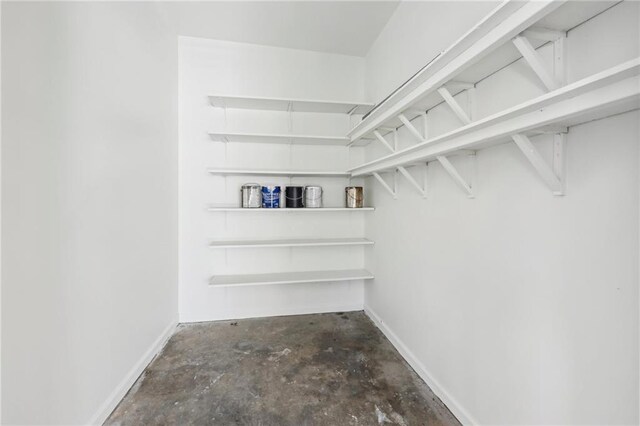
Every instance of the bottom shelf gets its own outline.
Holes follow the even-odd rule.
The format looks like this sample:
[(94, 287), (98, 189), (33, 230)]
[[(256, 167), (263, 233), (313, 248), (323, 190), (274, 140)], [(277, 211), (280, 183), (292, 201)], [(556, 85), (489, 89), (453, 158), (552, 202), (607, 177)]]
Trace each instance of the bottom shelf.
[(235, 286), (258, 285), (288, 284), (293, 283), (304, 283), (327, 282), (374, 279), (374, 276), (369, 271), (362, 269), (345, 270), (311, 271), (259, 274), (233, 275), (220, 275), (211, 277), (209, 281), (209, 285), (214, 286)]

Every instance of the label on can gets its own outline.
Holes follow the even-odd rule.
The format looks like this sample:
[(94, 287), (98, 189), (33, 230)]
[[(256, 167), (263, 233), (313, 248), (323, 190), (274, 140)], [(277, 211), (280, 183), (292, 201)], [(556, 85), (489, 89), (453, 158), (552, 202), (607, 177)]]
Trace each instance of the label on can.
[(262, 186), (262, 208), (280, 208), (280, 196), (281, 190), (280, 186)]

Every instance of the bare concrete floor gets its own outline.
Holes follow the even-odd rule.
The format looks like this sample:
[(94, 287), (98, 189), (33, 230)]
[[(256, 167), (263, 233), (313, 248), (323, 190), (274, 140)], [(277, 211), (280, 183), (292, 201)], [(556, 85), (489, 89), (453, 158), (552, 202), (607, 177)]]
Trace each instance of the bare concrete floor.
[(361, 311), (347, 313), (307, 315), (181, 325), (161, 353), (145, 371), (107, 421), (107, 425), (350, 425), (459, 425), (458, 421), (408, 365), (371, 321)]

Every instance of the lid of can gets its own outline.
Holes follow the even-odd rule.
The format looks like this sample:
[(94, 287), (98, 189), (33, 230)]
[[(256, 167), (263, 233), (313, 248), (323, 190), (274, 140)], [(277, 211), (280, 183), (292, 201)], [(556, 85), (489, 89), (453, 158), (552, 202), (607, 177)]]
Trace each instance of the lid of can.
[(243, 185), (242, 184), (242, 188), (256, 188), (256, 187), (260, 188), (262, 186), (256, 183), (247, 183)]

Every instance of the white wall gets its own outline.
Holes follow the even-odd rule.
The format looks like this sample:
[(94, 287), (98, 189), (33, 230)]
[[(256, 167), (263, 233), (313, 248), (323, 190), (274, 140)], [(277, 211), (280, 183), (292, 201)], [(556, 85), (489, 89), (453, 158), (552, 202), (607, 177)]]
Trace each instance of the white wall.
[[(372, 178), (367, 181), (370, 197), (377, 209), (366, 221), (366, 235), (377, 243), (365, 260), (377, 279), (365, 288), (365, 307), (461, 420), (486, 424), (638, 424), (639, 151), (638, 146), (640, 115), (637, 111), (569, 128), (567, 155), (567, 196), (554, 197), (512, 143), (477, 152), (476, 199), (468, 200), (436, 163), (428, 165), (428, 199), (421, 199), (405, 180), (400, 179), (398, 200), (393, 200)], [(368, 91), (378, 100), (407, 78), (407, 71), (395, 61), (396, 52), (417, 57), (423, 52), (444, 49), (457, 35), (443, 25), (428, 26), (418, 17), (425, 5), (403, 2), (367, 56)], [(639, 3), (625, 1), (570, 32), (567, 45), (569, 81), (573, 81), (639, 55)], [(542, 86), (521, 60), (477, 84), (478, 113), (480, 117), (544, 92)], [(432, 135), (459, 125), (445, 105), (429, 112)], [(457, 2), (451, 13), (438, 15), (439, 21), (451, 25), (484, 5)], [(549, 155), (549, 138), (535, 138), (544, 155)], [(406, 41), (407, 34), (425, 41), (418, 50)], [(453, 160), (467, 175), (466, 158)], [(369, 158), (385, 152), (379, 147), (372, 147)], [(421, 64), (411, 63), (415, 69), (433, 56), (430, 52)], [(433, 33), (442, 27), (444, 37)], [(550, 49), (540, 50), (546, 58)]]
[(214, 108), (208, 103), (207, 94), (348, 101), (362, 101), (364, 93), (364, 58), (248, 44), (190, 38), (180, 38), (180, 322), (363, 309), (363, 285), (362, 281), (221, 288), (208, 285), (209, 278), (213, 275), (335, 269), (358, 269), (364, 267), (364, 249), (360, 247), (285, 248), (211, 250), (208, 246), (210, 240), (242, 239), (360, 237), (364, 235), (364, 212), (266, 214), (262, 213), (212, 213), (205, 210), (211, 204), (240, 206), (240, 185), (249, 182), (264, 184), (318, 184), (324, 187), (325, 206), (343, 206), (344, 188), (349, 182), (346, 178), (265, 178), (246, 176), (232, 177), (210, 176), (205, 172), (209, 167), (228, 168), (319, 170), (345, 170), (363, 160), (363, 148), (291, 145), (228, 143), (212, 142), (206, 132), (214, 130), (329, 135), (345, 135), (350, 125), (349, 118), (344, 114), (293, 114), (289, 128), (289, 113)]
[(177, 41), (156, 13), (154, 4), (92, 3), (2, 3), (2, 231), (2, 422), (8, 424), (83, 424), (101, 421), (126, 390), (177, 318)]

